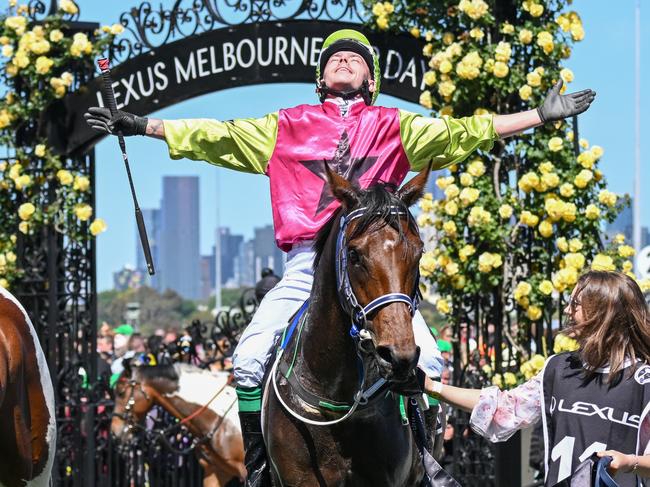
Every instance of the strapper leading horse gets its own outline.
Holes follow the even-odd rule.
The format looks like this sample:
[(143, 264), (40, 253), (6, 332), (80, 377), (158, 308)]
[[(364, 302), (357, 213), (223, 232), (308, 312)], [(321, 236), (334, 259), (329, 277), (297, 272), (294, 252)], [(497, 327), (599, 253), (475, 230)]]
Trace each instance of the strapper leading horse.
[(11, 293), (0, 286), (0, 487), (47, 487), (50, 483), (51, 474), (56, 448), (56, 427), (54, 393), (48, 367), (35, 330), (25, 310)]
[(412, 329), (412, 316), (417, 306), (419, 262), (423, 247), (416, 224), (408, 209), (422, 194), (429, 170), (425, 169), (395, 194), (380, 185), (362, 191), (327, 168), (331, 191), (342, 204), (342, 209), (317, 236), (314, 282), (310, 300), (294, 319), (284, 339), (266, 385), (263, 406), (263, 430), (275, 485), (280, 486), (419, 486), (423, 482), (424, 472), (421, 459), (405, 416), (404, 396), (414, 395), (418, 389), (414, 372), (419, 356)]

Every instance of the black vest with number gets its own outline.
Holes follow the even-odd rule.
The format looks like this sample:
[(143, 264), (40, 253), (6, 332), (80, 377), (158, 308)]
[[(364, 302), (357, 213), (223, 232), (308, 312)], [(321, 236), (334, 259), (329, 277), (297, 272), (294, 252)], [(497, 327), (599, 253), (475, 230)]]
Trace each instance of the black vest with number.
[[(625, 453), (642, 453), (647, 445), (637, 445), (640, 423), (648, 412), (650, 400), (650, 366), (639, 365), (634, 375), (629, 378), (629, 371), (626, 367), (622, 380), (609, 386), (606, 382), (607, 372), (597, 373), (593, 379), (586, 380), (582, 364), (576, 352), (555, 355), (547, 361), (543, 378), (543, 415), (545, 442), (546, 486), (553, 486), (570, 476), (577, 466), (595, 452), (610, 449)], [(635, 475), (619, 473), (615, 479), (621, 487), (637, 487)]]

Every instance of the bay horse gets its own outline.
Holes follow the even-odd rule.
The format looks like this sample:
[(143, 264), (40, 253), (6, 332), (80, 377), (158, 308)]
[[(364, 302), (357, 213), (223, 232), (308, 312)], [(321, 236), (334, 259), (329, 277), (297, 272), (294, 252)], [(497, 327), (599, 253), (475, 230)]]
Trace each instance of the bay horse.
[(150, 366), (132, 366), (129, 360), (124, 360), (124, 369), (115, 386), (115, 404), (111, 426), (112, 435), (119, 441), (125, 441), (132, 432), (136, 424), (142, 423), (154, 405), (158, 405), (178, 419), (185, 425), (196, 439), (195, 452), (204, 471), (204, 487), (222, 487), (245, 480), (244, 450), (238, 414), (238, 404), (235, 390), (229, 383), (229, 374), (224, 372), (213, 373), (190, 364), (181, 363)]
[(263, 401), (263, 430), (274, 483), (278, 486), (420, 486), (424, 478), (422, 462), (397, 392), (414, 395), (412, 384), (419, 355), (412, 329), (412, 316), (417, 306), (418, 270), (423, 244), (409, 207), (421, 197), (430, 170), (426, 168), (394, 194), (379, 184), (363, 191), (332, 171), (325, 165), (331, 192), (341, 203), (341, 209), (318, 234), (315, 243), (314, 280), (310, 299), (293, 320), (285, 336), (266, 383)]
[(10, 292), (0, 286), (0, 487), (46, 487), (50, 484), (52, 468), (56, 449), (56, 424), (54, 392), (46, 360), (34, 328), (24, 308)]

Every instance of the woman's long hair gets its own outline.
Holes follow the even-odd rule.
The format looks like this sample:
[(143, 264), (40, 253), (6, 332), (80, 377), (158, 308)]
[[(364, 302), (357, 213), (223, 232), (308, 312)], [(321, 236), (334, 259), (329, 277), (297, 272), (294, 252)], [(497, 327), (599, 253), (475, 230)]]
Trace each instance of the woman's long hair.
[[(579, 353), (582, 360), (587, 366), (587, 376), (593, 376), (598, 368), (609, 366), (608, 383), (613, 381), (625, 367), (625, 359), (632, 360), (632, 365), (636, 364), (637, 360), (650, 364), (650, 320), (649, 311), (642, 292), (638, 285), (633, 279), (622, 273), (601, 271), (589, 271), (581, 276), (576, 285), (575, 299), (579, 302), (582, 308), (583, 322), (579, 324), (572, 319), (567, 332), (576, 338), (580, 346)], [(576, 304), (571, 303), (574, 313)], [(632, 373), (637, 367), (631, 367)]]

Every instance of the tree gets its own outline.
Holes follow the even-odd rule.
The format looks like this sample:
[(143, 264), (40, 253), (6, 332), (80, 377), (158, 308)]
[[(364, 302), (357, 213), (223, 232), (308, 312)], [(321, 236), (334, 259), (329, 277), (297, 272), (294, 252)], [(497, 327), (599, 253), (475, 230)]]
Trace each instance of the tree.
[[(534, 132), (510, 139), (497, 141), (492, 148), (483, 147), (475, 157), (449, 168), (450, 174), (437, 179), (436, 184), (446, 193), (443, 201), (434, 201), (429, 193), (421, 202), (420, 226), (434, 225), (438, 239), (435, 249), (423, 255), (420, 273), (437, 290), (436, 309), (453, 317), (457, 327), (464, 322), (474, 326), (480, 342), (488, 342), (487, 324), (496, 324), (496, 344), (490, 366), (520, 374), (519, 365), (530, 358), (531, 346), (546, 355), (553, 349), (552, 322), (580, 274), (589, 267), (631, 273), (633, 249), (619, 236), (612, 242), (602, 242), (601, 224), (612, 221), (628, 201), (607, 190), (606, 182), (598, 166), (604, 149), (577, 137), (577, 121), (563, 121), (537, 128)], [(421, 3), (407, 0), (393, 3), (371, 3), (375, 29), (405, 31), (424, 39), (423, 52), (429, 60), (429, 70), (424, 76), (426, 87), (419, 101), (437, 116), (486, 115), (527, 110), (540, 105), (547, 91), (562, 79), (564, 91), (575, 75), (562, 64), (570, 56), (572, 43), (583, 40), (585, 33), (578, 12), (567, 10), (570, 0), (543, 0), (506, 1), (462, 0)]]

